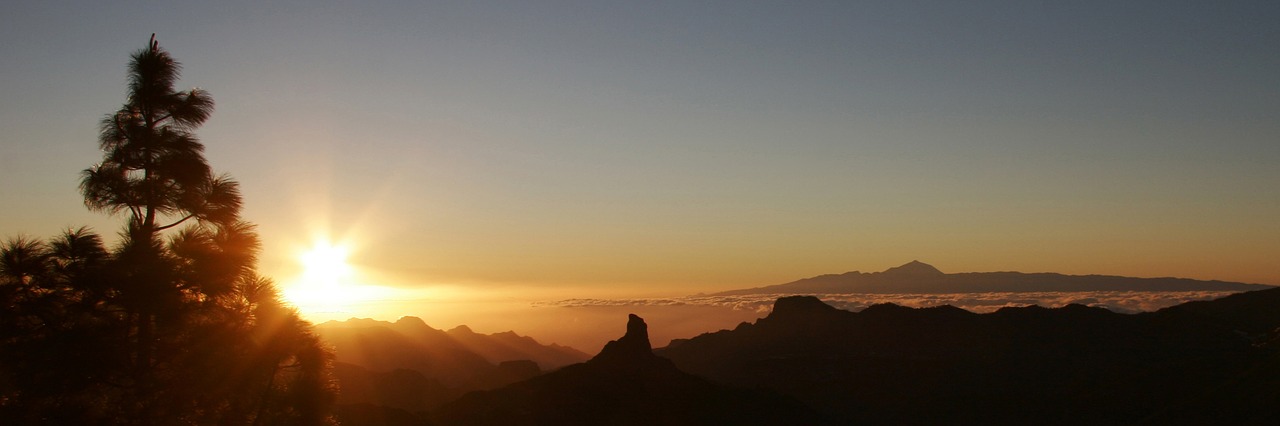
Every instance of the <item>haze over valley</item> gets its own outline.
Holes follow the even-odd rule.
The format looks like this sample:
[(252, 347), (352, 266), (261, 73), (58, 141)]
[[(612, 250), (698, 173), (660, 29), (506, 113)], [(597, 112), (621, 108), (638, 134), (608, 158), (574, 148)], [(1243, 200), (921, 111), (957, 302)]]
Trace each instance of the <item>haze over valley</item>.
[(705, 294), (653, 297), (547, 298), (464, 300), (388, 300), (349, 305), (348, 310), (310, 314), (318, 323), (353, 318), (369, 318), (395, 322), (400, 316), (379, 314), (383, 312), (407, 312), (442, 330), (462, 325), (488, 333), (509, 331), (593, 353), (616, 336), (616, 318), (635, 312), (654, 325), (650, 338), (657, 346), (676, 339), (733, 327), (766, 316), (779, 296), (814, 295), (832, 306), (855, 312), (875, 304), (890, 303), (910, 307), (930, 307), (948, 305), (978, 313), (989, 313), (1001, 308), (1036, 305), (1050, 308), (1076, 304), (1103, 308), (1120, 313), (1150, 312), (1189, 301), (1214, 299), (1243, 291), (1272, 288), (1268, 285), (1168, 278), (1137, 278), (1106, 276), (1071, 276), (1049, 273), (1028, 274), (1013, 272), (946, 274), (923, 262), (914, 261), (876, 273), (829, 274), (770, 286)]
[[(484, 336), (465, 328), (442, 331), (409, 317), (393, 323), (364, 320), (324, 323), (317, 329), (337, 346), (339, 383), (351, 383), (339, 392), (339, 417), (360, 424), (531, 425), (556, 424), (887, 424), (947, 422), (969, 424), (1022, 424), (1030, 421), (1064, 424), (1152, 421), (1166, 423), (1226, 421), (1235, 424), (1266, 424), (1280, 418), (1280, 319), (1280, 289), (1269, 288), (1137, 314), (1122, 314), (1077, 304), (1050, 309), (1038, 306), (1006, 307), (981, 315), (946, 305), (916, 309), (883, 302), (856, 312), (838, 309), (812, 296), (778, 297), (765, 317), (724, 330), (672, 341), (663, 347), (650, 344), (651, 325), (642, 317), (629, 314), (624, 331), (614, 317), (615, 337), (592, 356), (510, 333)], [(1059, 409), (1068, 414), (1045, 418)]]

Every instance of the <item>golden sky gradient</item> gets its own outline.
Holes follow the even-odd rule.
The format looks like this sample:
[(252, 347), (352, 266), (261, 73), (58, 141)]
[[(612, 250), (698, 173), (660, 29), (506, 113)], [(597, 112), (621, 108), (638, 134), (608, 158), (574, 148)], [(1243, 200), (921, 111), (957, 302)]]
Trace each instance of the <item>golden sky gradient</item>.
[(507, 2), (327, 4), (306, 3), (173, 5), (32, 3), (7, 6), (0, 18), (0, 129), (0, 234), (45, 236), (84, 223), (110, 236), (122, 221), (86, 212), (75, 188), (79, 171), (96, 162), (96, 123), (122, 101), (126, 57), (153, 33), (186, 67), (179, 87), (204, 87), (218, 103), (213, 117), (199, 132), (213, 168), (241, 181), (248, 220), (257, 223), (265, 244), (261, 270), (284, 284), (303, 275), (299, 256), (319, 240), (349, 244), (354, 283), (449, 294), (673, 295), (775, 284), (824, 273), (879, 271), (917, 258), (947, 272), (1016, 271), (1183, 277), (1280, 285), (1280, 30), (1280, 7), (1271, 1), (1169, 5), (1165, 2), (975, 3), (874, 3), (646, 2), (642, 4)]

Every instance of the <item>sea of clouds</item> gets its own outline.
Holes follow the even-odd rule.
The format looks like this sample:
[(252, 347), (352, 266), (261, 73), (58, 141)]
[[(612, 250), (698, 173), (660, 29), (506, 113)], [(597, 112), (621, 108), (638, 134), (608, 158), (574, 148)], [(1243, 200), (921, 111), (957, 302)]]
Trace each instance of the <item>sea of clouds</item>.
[[(1101, 291), (1097, 292), (1018, 292), (931, 294), (819, 294), (815, 295), (828, 304), (843, 310), (858, 311), (875, 304), (890, 303), (910, 307), (928, 307), (949, 305), (979, 313), (992, 312), (1004, 307), (1018, 307), (1034, 305), (1051, 308), (1074, 304), (1105, 308), (1118, 313), (1149, 312), (1191, 301), (1215, 299), (1236, 293), (1231, 291), (1183, 291), (1167, 292)], [(714, 306), (766, 314), (770, 312), (776, 299), (789, 294), (763, 294), (759, 295), (715, 296), (700, 295), (670, 298), (648, 298), (614, 299), (579, 298), (535, 303), (535, 306), (581, 307), (668, 306)]]

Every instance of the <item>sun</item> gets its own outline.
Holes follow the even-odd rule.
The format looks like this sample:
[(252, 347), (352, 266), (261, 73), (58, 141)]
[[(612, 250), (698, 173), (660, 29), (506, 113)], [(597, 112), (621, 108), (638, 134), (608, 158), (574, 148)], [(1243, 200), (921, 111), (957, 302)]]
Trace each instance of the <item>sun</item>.
[(359, 286), (353, 283), (355, 268), (347, 261), (351, 251), (347, 246), (321, 240), (316, 242), (296, 257), (302, 268), (302, 272), (285, 293), (287, 299), (304, 311), (331, 310), (342, 310), (359, 291)]
[(349, 250), (346, 246), (334, 245), (328, 242), (323, 241), (317, 243), (307, 251), (299, 255), (299, 259), (303, 267), (303, 273), (302, 280), (309, 284), (328, 287), (333, 287), (339, 285), (346, 279), (350, 278), (352, 267), (347, 261)]
[(300, 268), (298, 273), (283, 287), (282, 296), (305, 318), (312, 321), (348, 318), (352, 315), (376, 316), (381, 314), (380, 307), (391, 301), (400, 299), (403, 294), (400, 289), (373, 283), (382, 279), (376, 272), (351, 262), (349, 258), (354, 252), (350, 243), (335, 243), (330, 240), (317, 238), (312, 244), (296, 251), (295, 260)]

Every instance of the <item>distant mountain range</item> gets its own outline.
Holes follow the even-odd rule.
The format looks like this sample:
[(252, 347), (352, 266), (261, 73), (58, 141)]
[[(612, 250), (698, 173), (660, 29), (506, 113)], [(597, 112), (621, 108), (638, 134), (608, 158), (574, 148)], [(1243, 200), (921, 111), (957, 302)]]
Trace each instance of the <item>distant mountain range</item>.
[(544, 369), (553, 369), (587, 360), (590, 355), (570, 347), (554, 344), (543, 345), (530, 337), (519, 335), (511, 331), (491, 334), (476, 333), (464, 325), (446, 331), (430, 327), (418, 317), (406, 316), (395, 322), (353, 318), (345, 321), (330, 321), (316, 325), (316, 332), (336, 349), (337, 360), (377, 370), (387, 371), (399, 368), (412, 369), (454, 385), (472, 380), (481, 372), (493, 369), (499, 363), (506, 361), (529, 360)]
[[(1194, 302), (1143, 314), (1123, 314), (1076, 304), (1054, 309), (1035, 306), (1007, 308), (983, 315), (948, 306), (915, 309), (889, 304), (874, 305), (857, 313), (836, 309), (811, 296), (780, 297), (769, 316), (736, 328), (674, 341), (666, 348), (651, 350), (646, 323), (632, 314), (625, 334), (590, 360), (490, 390), (475, 391), (427, 410), (408, 410), (386, 403), (340, 404), (339, 419), (346, 425), (577, 425), (972, 424), (1280, 424), (1280, 288), (1234, 294), (1217, 300)], [(418, 374), (396, 371), (376, 374), (424, 393), (434, 388)]]
[(334, 374), (339, 386), (338, 404), (347, 406), (368, 405), (403, 410), (407, 413), (420, 412), (435, 408), (470, 391), (495, 388), (541, 375), (545, 369), (554, 369), (588, 360), (590, 355), (569, 347), (554, 344), (544, 345), (529, 337), (510, 332), (487, 334), (476, 333), (464, 325), (445, 331), (433, 328), (417, 317), (404, 317), (394, 323), (367, 319), (325, 322), (316, 326), (315, 330), (335, 351)]
[(1036, 306), (1002, 309), (985, 315), (948, 306), (915, 309), (889, 304), (875, 305), (857, 313), (836, 309), (811, 296), (781, 297), (768, 317), (727, 330), (676, 341), (655, 353), (672, 360), (679, 369), (725, 384), (774, 390), (798, 399), (843, 424), (1280, 424), (1280, 288), (1235, 294), (1221, 299), (1188, 303), (1150, 313), (1124, 314), (1078, 305), (1049, 309)]
[(866, 293), (875, 294), (920, 293), (1050, 292), (1121, 291), (1248, 291), (1273, 288), (1269, 285), (1176, 278), (1139, 278), (1099, 275), (1080, 276), (1051, 273), (993, 272), (946, 274), (930, 265), (917, 261), (912, 262), (880, 272), (864, 273), (855, 271), (842, 274), (828, 274), (776, 285), (714, 293), (718, 296), (765, 294), (843, 294)]

